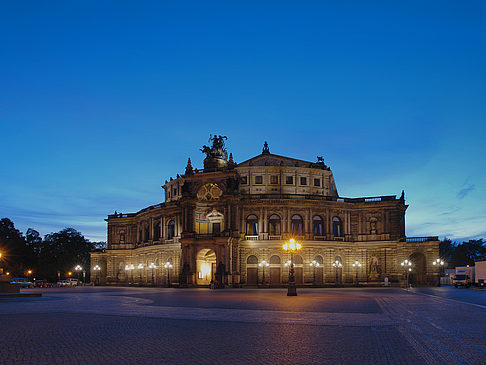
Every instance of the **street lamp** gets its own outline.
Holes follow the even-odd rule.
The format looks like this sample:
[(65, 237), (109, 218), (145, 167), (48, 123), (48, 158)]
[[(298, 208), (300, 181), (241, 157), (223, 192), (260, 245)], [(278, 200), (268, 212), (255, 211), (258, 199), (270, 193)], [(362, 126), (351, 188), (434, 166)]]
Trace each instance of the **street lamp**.
[(443, 274), (442, 270), (443, 270), (445, 264), (444, 261), (438, 258), (439, 259), (437, 259), (433, 261), (433, 265), (440, 267), (439, 268), (439, 275), (438, 286), (441, 286), (441, 282), (440, 282), (442, 274)]
[(148, 269), (149, 267), (152, 271), (152, 285), (154, 285), (154, 270), (156, 267), (156, 266), (153, 262), (149, 264)]
[(30, 282), (31, 278), (32, 270), (29, 269), (27, 272), (28, 274), (28, 279)]
[(359, 268), (363, 265), (357, 260), (356, 259), (355, 263), (352, 264), (353, 268), (354, 266), (356, 270), (356, 286), (360, 285), (359, 284), (358, 273)]
[(315, 260), (313, 260), (310, 264), (311, 267), (313, 267), (313, 284), (315, 287), (316, 283), (316, 268), (319, 267), (320, 263)]
[(168, 269), (167, 270), (167, 286), (170, 287), (170, 270), (173, 266), (172, 267), (171, 261), (170, 263), (169, 261), (164, 264), (164, 268)]
[(78, 272), (78, 280), (81, 281), (80, 274), (83, 269), (82, 268), (80, 265), (77, 265), (74, 270)]
[(405, 269), (406, 273), (406, 277), (407, 291), (409, 288), (409, 275), (412, 270), (411, 265), (412, 267), (412, 262), (409, 260), (403, 260), (405, 261), (401, 262), (401, 266)]
[(292, 238), (291, 238), (288, 243), (284, 243), (283, 248), (285, 252), (290, 251), (291, 257), (290, 262), (290, 266), (288, 284), (288, 289), (287, 296), (297, 296), (296, 285), (294, 273), (294, 257), (293, 259), (294, 252), (300, 250), (302, 246), (301, 244), (297, 242)]
[(342, 263), (338, 260), (334, 260), (336, 261), (332, 263), (332, 265), (335, 269), (336, 276), (335, 283), (336, 287), (338, 284), (338, 271), (341, 267), (342, 269)]
[(269, 265), (269, 264), (266, 260), (262, 260), (262, 261), (258, 266), (263, 268), (263, 274), (262, 281), (262, 285), (265, 285), (265, 267), (268, 267)]
[(143, 265), (141, 262), (140, 265), (139, 263), (137, 267), (139, 270), (139, 285), (143, 284), (142, 283), (142, 273)]
[(99, 285), (99, 276), (98, 276), (101, 269), (102, 268), (98, 265), (95, 265), (93, 269), (96, 273), (96, 284)]

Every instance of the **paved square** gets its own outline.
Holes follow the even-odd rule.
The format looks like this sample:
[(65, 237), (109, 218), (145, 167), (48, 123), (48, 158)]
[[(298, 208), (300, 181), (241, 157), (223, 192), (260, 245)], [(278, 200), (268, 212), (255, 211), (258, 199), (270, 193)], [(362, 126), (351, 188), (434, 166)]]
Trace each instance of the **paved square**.
[[(0, 364), (131, 364), (135, 363), (200, 364), (279, 363), (306, 364), (486, 364), (486, 307), (459, 302), (456, 290), (454, 300), (396, 289), (300, 289), (298, 297), (287, 297), (282, 289), (259, 290), (255, 289), (229, 290), (79, 287), (74, 288), (44, 289), (42, 298), (1, 299), (0, 303), (1, 313)], [(467, 291), (469, 297), (484, 299), (486, 291)]]

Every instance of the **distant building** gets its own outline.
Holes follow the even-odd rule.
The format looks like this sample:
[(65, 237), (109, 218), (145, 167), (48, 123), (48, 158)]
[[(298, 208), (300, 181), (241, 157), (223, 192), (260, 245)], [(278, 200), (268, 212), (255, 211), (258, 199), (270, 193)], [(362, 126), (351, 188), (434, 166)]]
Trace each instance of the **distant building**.
[[(407, 258), (413, 262), (411, 281), (417, 284), (437, 284), (439, 271), (431, 262), (439, 256), (439, 243), (437, 237), (422, 237), (410, 238), (405, 236), (405, 195), (353, 198), (340, 197), (331, 171), (320, 156), (316, 163), (272, 154), (266, 142), (261, 154), (239, 164), (234, 163), (231, 153), (229, 159), (223, 142), (226, 137), (213, 136), (211, 146), (204, 146), (202, 150), (206, 155), (204, 169), (194, 170), (189, 159), (184, 174), (164, 183), (165, 201), (134, 213), (124, 214), (118, 213), (108, 216), (108, 249), (104, 252), (92, 252), (91, 257), (92, 268), (98, 264), (101, 270), (91, 272), (92, 277), (105, 284), (119, 284), (136, 283), (163, 285), (170, 279), (172, 284), (188, 286), (207, 285), (212, 281), (229, 286), (254, 286), (262, 283), (264, 270), (260, 265), (265, 259), (265, 282), (270, 285), (281, 285), (287, 282), (289, 255), (282, 250), (282, 244), (291, 237), (300, 241), (303, 247), (294, 260), (297, 283), (303, 285), (352, 284), (357, 276), (353, 262), (358, 261), (363, 265), (357, 270), (360, 283), (381, 283), (386, 276), (390, 282), (397, 282), (405, 277), (401, 262)], [(310, 266), (313, 261), (318, 263), (318, 267)]]

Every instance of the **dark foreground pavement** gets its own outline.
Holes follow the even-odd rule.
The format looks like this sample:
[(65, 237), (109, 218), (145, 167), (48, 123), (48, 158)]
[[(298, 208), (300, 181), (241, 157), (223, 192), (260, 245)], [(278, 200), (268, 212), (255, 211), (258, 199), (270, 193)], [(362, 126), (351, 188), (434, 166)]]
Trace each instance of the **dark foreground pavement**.
[[(182, 364), (237, 364), (242, 363), (273, 364), (486, 364), (486, 308), (439, 297), (408, 292), (398, 289), (300, 289), (298, 297), (287, 297), (284, 290), (231, 290), (79, 287), (75, 288), (44, 289), (42, 298), (0, 299), (0, 364)], [(486, 293), (477, 291), (479, 298)]]

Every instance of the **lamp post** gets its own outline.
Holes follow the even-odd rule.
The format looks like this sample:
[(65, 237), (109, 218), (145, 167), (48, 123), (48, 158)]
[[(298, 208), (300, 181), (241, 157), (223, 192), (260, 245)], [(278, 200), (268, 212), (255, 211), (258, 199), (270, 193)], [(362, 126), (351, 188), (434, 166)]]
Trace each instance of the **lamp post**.
[(356, 270), (356, 286), (359, 286), (358, 269), (359, 271), (359, 268), (363, 265), (357, 260), (352, 264), (353, 268), (354, 266)]
[[(130, 265), (126, 265), (125, 268), (126, 271), (131, 272), (131, 283), (133, 283), (133, 275), (134, 265), (132, 264), (128, 264)], [(128, 280), (128, 272), (127, 274), (127, 282)]]
[(28, 274), (28, 280), (30, 281), (31, 280), (32, 270), (29, 269), (27, 272)]
[(332, 265), (335, 269), (336, 276), (335, 283), (336, 287), (338, 284), (338, 271), (341, 267), (342, 269), (342, 263), (338, 260), (336, 260), (336, 261), (332, 263)]
[(320, 263), (315, 260), (313, 260), (310, 264), (311, 267), (313, 267), (313, 284), (315, 287), (316, 283), (316, 268), (319, 267)]
[(412, 270), (412, 262), (409, 260), (404, 260), (401, 264), (401, 266), (405, 269), (406, 273), (406, 278), (407, 292), (409, 289), (409, 275)]
[(94, 266), (93, 269), (96, 273), (96, 285), (99, 285), (99, 273), (101, 269), (101, 268), (98, 264)]
[(291, 257), (290, 262), (290, 266), (288, 284), (288, 289), (287, 296), (297, 296), (296, 285), (294, 273), (294, 257), (293, 259), (294, 252), (300, 250), (302, 246), (301, 244), (297, 242), (292, 238), (291, 238), (287, 244), (286, 242), (283, 246), (284, 251), (290, 251)]
[(167, 285), (169, 288), (171, 284), (170, 283), (170, 269), (173, 267), (171, 263), (169, 261), (164, 264), (164, 268), (168, 269), (167, 270)]
[(74, 270), (78, 272), (78, 280), (81, 281), (80, 275), (82, 270), (84, 269), (79, 265), (77, 265)]
[(137, 267), (139, 270), (139, 285), (142, 285), (142, 273), (143, 265), (141, 262), (140, 265), (139, 263)]
[(263, 261), (259, 263), (259, 267), (262, 267), (263, 270), (262, 285), (265, 285), (265, 267), (268, 267), (269, 265), (269, 263), (265, 260), (261, 260)]
[(439, 259), (437, 259), (433, 261), (433, 265), (440, 267), (439, 268), (439, 273), (438, 286), (441, 286), (441, 281), (442, 271), (445, 264), (444, 261), (438, 258)]
[(152, 285), (154, 285), (154, 270), (156, 267), (156, 266), (153, 262), (148, 266), (152, 271)]

